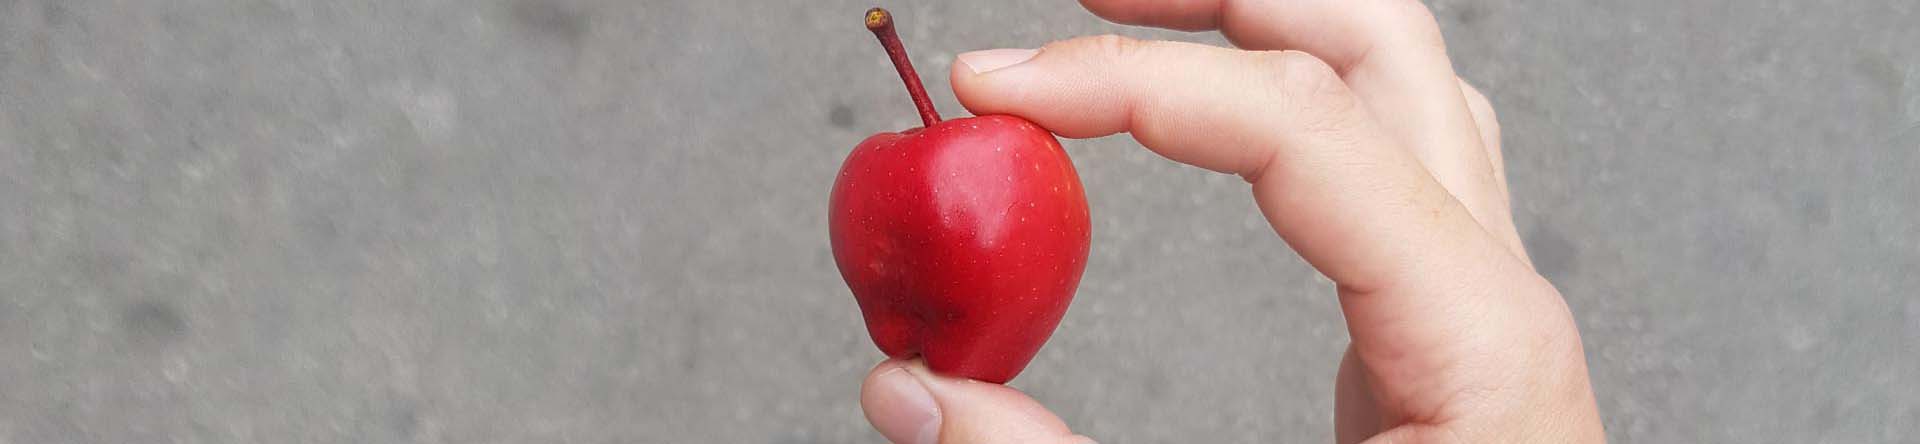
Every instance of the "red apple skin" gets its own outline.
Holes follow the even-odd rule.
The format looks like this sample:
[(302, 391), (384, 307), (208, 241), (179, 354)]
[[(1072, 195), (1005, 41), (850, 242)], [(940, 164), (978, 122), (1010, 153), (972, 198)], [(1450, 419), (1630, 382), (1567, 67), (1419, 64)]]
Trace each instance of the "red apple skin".
[(938, 373), (1003, 384), (1021, 372), (1050, 336), (1067, 309), (1081, 277), (1089, 251), (1090, 223), (1084, 189), (1068, 156), (1051, 133), (1019, 117), (994, 115), (950, 120), (900, 133), (877, 133), (859, 144), (847, 158), (832, 190), (829, 206), (829, 229), (835, 261), (860, 306), (872, 340), (890, 358), (924, 357), (929, 367)]

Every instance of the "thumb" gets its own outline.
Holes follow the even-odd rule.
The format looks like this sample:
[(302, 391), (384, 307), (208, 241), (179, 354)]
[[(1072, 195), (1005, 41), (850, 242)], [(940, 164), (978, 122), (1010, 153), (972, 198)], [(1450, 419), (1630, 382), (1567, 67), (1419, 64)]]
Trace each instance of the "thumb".
[(1093, 440), (1073, 434), (1059, 418), (1022, 393), (1002, 385), (935, 375), (919, 360), (888, 360), (874, 367), (862, 386), (861, 403), (867, 418), (882, 435), (895, 444), (988, 444), (1011, 443), (1064, 444), (1093, 444)]

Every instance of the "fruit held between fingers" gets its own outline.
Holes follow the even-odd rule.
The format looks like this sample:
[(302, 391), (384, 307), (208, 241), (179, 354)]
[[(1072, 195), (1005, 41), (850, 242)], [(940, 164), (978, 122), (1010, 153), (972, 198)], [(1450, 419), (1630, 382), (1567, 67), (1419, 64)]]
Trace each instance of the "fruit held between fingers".
[(1088, 257), (1090, 226), (1084, 192), (1070, 159), (1050, 132), (1020, 117), (1001, 115), (941, 120), (908, 60), (885, 9), (869, 10), (865, 20), (893, 61), (925, 126), (896, 133), (877, 133), (859, 144), (844, 162), (829, 198), (829, 228), (835, 261), (861, 309), (869, 332), (878, 347), (891, 358), (923, 356), (935, 372), (1002, 384), (1016, 376), (1044, 345), (1070, 304)]

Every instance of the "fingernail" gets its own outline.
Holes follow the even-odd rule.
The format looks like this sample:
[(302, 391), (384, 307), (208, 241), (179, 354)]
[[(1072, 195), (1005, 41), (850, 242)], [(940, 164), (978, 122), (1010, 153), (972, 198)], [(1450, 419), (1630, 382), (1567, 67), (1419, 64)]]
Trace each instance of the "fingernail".
[(964, 53), (957, 56), (958, 60), (967, 65), (974, 74), (981, 74), (1021, 63), (1033, 58), (1040, 51), (1033, 49), (992, 49)]
[(874, 390), (880, 404), (890, 406), (885, 411), (871, 412), (874, 416), (870, 418), (878, 431), (890, 441), (897, 444), (936, 444), (941, 423), (941, 417), (937, 404), (928, 389), (904, 368), (895, 368), (884, 373), (876, 378)]

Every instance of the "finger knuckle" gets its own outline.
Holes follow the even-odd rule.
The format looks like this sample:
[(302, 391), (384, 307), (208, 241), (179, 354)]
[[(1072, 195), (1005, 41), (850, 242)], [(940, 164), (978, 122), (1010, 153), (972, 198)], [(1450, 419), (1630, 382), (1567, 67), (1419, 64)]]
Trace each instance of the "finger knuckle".
[(1340, 147), (1344, 149), (1359, 145), (1365, 119), (1361, 103), (1334, 69), (1323, 60), (1307, 53), (1296, 51), (1263, 52), (1273, 71), (1274, 92), (1279, 108), (1291, 116), (1283, 120), (1288, 123), (1289, 130), (1329, 148)]
[(1122, 63), (1136, 58), (1148, 46), (1147, 42), (1112, 34), (1081, 37), (1061, 42), (1056, 44), (1063, 47), (1083, 52), (1093, 57), (1115, 63)]
[(1305, 52), (1288, 50), (1262, 53), (1267, 60), (1285, 80), (1307, 82), (1314, 82), (1337, 81), (1337, 74), (1330, 65), (1319, 58)]
[(1275, 73), (1277, 87), (1280, 95), (1297, 108), (1321, 115), (1331, 116), (1346, 114), (1347, 108), (1355, 105), (1344, 82), (1330, 65), (1315, 56), (1299, 51), (1266, 52)]

